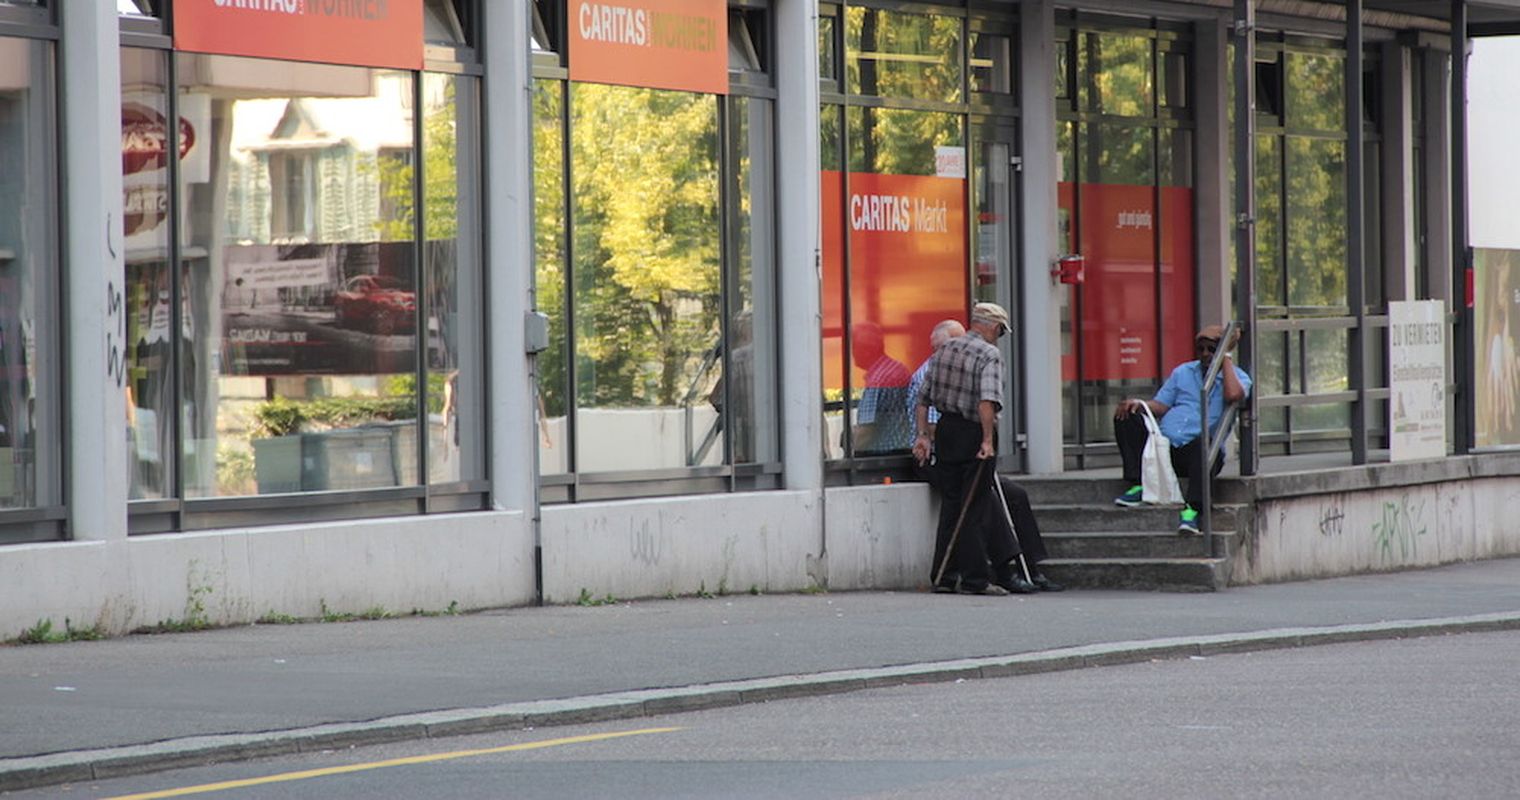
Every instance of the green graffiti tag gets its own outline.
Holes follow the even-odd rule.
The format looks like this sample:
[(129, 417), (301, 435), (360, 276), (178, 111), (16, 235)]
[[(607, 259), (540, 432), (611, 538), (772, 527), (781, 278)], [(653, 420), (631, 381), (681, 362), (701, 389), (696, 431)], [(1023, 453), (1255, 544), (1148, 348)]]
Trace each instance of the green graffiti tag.
[[(1417, 544), (1419, 537), (1426, 535), (1427, 531), (1423, 518), (1426, 503), (1411, 504), (1408, 496), (1401, 496), (1397, 502), (1384, 502), (1381, 520), (1372, 525), (1374, 546), (1382, 563), (1409, 560), (1417, 554)], [(1393, 552), (1396, 546), (1398, 550), (1397, 560)]]

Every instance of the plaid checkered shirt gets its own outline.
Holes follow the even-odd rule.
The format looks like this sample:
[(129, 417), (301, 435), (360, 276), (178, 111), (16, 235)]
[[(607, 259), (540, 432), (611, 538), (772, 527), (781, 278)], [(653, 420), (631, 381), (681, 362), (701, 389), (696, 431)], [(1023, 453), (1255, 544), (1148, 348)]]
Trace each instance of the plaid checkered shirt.
[(990, 401), (1000, 408), (1003, 402), (1003, 366), (1000, 352), (978, 334), (972, 332), (948, 341), (934, 354), (924, 389), (917, 397), (918, 405), (935, 407), (942, 413), (954, 413), (970, 420), (979, 420), (978, 406), (981, 401)]

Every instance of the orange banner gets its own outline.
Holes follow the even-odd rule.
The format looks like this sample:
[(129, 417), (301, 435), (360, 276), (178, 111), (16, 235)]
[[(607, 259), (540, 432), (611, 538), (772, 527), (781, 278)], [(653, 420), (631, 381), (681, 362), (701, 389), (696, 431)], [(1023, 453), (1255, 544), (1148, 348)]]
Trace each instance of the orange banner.
[[(846, 199), (841, 172), (821, 172), (821, 207), (823, 219), (823, 328), (826, 389), (842, 388), (846, 355), (844, 345), (844, 241), (848, 230), (850, 319), (858, 342), (862, 326), (870, 327), (872, 337), (880, 336), (884, 354), (902, 365), (910, 373), (932, 353), (928, 339), (934, 325), (946, 318), (966, 320), (969, 272), (966, 245), (966, 180), (958, 178), (862, 173), (849, 173), (849, 193)], [(866, 386), (868, 363), (860, 363), (862, 353), (851, 353), (854, 387)]]
[(727, 34), (727, 8), (724, 0), (621, 0), (614, 2), (570, 1), (569, 6), (569, 66), (570, 80), (726, 95), (728, 85)]
[(205, 53), (414, 70), (423, 65), (422, 0), (177, 0), (173, 5), (174, 41), (176, 49)]

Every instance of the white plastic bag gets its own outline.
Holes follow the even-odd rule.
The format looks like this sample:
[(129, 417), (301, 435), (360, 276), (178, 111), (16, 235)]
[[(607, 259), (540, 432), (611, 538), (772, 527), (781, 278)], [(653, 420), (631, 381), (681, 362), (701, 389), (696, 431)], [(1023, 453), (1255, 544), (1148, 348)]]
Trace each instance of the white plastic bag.
[(1171, 445), (1169, 439), (1162, 434), (1148, 403), (1141, 403), (1144, 415), (1144, 422), (1149, 434), (1142, 455), (1142, 471), (1143, 502), (1151, 504), (1179, 504), (1183, 502), (1183, 496), (1171, 460)]

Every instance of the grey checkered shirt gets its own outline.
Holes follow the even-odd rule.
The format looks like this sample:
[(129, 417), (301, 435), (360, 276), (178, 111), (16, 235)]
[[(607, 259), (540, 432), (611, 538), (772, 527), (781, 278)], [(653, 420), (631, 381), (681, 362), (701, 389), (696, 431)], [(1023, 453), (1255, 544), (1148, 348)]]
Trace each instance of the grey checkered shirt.
[(964, 335), (950, 340), (940, 347), (933, 357), (925, 387), (918, 397), (918, 404), (937, 408), (941, 413), (952, 412), (970, 420), (979, 420), (978, 406), (981, 401), (991, 401), (1001, 409), (1003, 402), (1003, 370), (1001, 353), (974, 331)]

